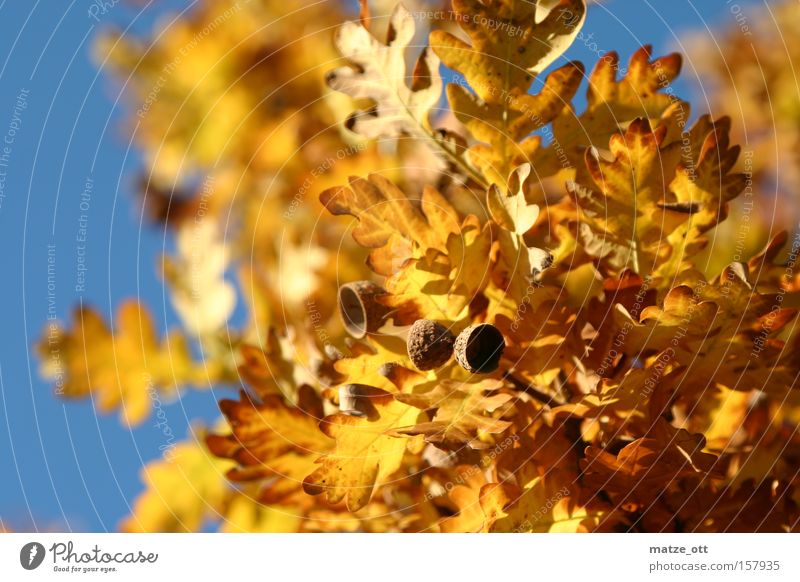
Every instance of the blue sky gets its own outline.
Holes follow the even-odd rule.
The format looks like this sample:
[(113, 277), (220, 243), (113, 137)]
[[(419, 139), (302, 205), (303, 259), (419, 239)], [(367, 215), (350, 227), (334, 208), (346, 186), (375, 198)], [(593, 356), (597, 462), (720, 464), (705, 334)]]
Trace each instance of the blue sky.
[[(88, 14), (91, 0), (0, 0), (0, 140), (10, 139), (7, 150), (0, 144), (0, 205), (0, 246), (2, 250), (4, 283), (0, 288), (2, 311), (0, 369), (0, 523), (17, 530), (113, 531), (141, 487), (138, 474), (143, 463), (158, 457), (163, 435), (149, 422), (132, 431), (122, 426), (115, 415), (98, 416), (89, 402), (67, 403), (53, 398), (52, 388), (38, 377), (38, 365), (32, 347), (53, 312), (63, 320), (80, 301), (98, 307), (106, 316), (122, 299), (137, 296), (159, 316), (162, 329), (177, 323), (156, 275), (155, 260), (164, 245), (163, 231), (142, 221), (132, 190), (142, 160), (122, 129), (125, 109), (118, 97), (118, 86), (95, 66), (89, 57), (92, 38), (101, 27), (114, 24), (138, 35), (149, 31), (160, 15), (193, 4), (187, 1), (161, 0), (141, 10), (119, 2), (96, 22)], [(686, 30), (726, 27), (735, 22), (736, 5), (746, 17), (762, 1), (613, 0), (591, 11), (584, 29), (585, 41), (572, 48), (569, 56), (593, 64), (596, 50), (616, 50), (626, 59), (640, 44), (653, 44), (658, 55), (678, 49)], [(166, 411), (176, 433), (185, 432), (193, 420), (216, 418), (216, 393), (186, 393)], [(86, 226), (85, 290), (78, 290), (76, 236)], [(676, 93), (687, 96), (694, 74), (687, 62)], [(48, 292), (48, 258), (56, 269)], [(695, 115), (708, 107), (696, 102)], [(80, 223), (81, 214), (88, 216), (85, 226)]]

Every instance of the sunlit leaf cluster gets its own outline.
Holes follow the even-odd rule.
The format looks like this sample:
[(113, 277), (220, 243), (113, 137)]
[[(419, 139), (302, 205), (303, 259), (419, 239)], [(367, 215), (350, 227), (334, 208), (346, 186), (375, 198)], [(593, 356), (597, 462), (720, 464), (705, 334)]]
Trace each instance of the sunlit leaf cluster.
[[(101, 411), (117, 410), (131, 425), (146, 419), (154, 393), (166, 399), (184, 388), (236, 387), (219, 400), (220, 423), (195, 430), (175, 451), (142, 469), (146, 489), (121, 527), (139, 531), (196, 531), (214, 523), (226, 531), (580, 532), (587, 531), (785, 531), (797, 529), (800, 516), (800, 399), (795, 385), (800, 366), (795, 263), (800, 243), (778, 232), (761, 252), (709, 273), (714, 234), (746, 187), (730, 119), (692, 112), (670, 87), (682, 68), (679, 54), (655, 57), (647, 46), (631, 55), (622, 75), (619, 55), (610, 52), (596, 63), (568, 62), (564, 55), (592, 14), (584, 1), (452, 0), (455, 27), (424, 23), (400, 3), (384, 16), (371, 13), (365, 1), (355, 21), (312, 3), (300, 10), (255, 0), (234, 4), (207, 2), (145, 51), (126, 38), (106, 37), (98, 51), (130, 80), (129, 98), (140, 107), (176, 53), (184, 56), (142, 118), (130, 117), (149, 163), (142, 177), (143, 204), (178, 237), (177, 250), (159, 263), (183, 330), (160, 338), (144, 305), (127, 303), (109, 324), (88, 307), (78, 311), (70, 327), (47, 333), (41, 344), (45, 372), (65, 383), (65, 397), (92, 397)], [(227, 326), (237, 295), (244, 304), (246, 324)], [(181, 52), (195, 38), (199, 47)]]

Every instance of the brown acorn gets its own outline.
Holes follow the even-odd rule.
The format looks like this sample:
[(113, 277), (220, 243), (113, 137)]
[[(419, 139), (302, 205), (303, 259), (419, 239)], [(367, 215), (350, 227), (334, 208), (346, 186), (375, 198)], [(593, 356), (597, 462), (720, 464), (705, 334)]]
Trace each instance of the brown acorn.
[(375, 395), (379, 393), (379, 390), (371, 386), (360, 384), (348, 384), (339, 387), (338, 391), (340, 412), (347, 415), (357, 417), (372, 417), (375, 413), (375, 408), (371, 400)]
[(362, 338), (369, 333), (375, 333), (383, 324), (389, 311), (388, 307), (378, 302), (378, 297), (386, 295), (386, 291), (381, 287), (369, 281), (357, 281), (342, 285), (339, 289), (338, 296), (338, 301), (340, 313), (346, 331), (352, 336), (358, 339)]
[(493, 325), (484, 323), (470, 326), (462, 331), (455, 340), (455, 357), (458, 363), (469, 372), (485, 374), (495, 371), (498, 367), (505, 346), (505, 342), (502, 333)]
[(449, 360), (453, 352), (454, 337), (446, 327), (434, 321), (422, 319), (416, 321), (411, 327), (408, 335), (407, 344), (408, 355), (416, 368), (422, 371), (432, 370), (442, 366)]

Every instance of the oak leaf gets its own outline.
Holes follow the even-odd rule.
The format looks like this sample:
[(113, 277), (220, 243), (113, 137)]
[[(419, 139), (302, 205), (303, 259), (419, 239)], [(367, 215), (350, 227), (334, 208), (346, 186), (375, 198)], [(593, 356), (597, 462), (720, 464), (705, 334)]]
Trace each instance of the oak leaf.
[(370, 256), (370, 266), (379, 274), (390, 275), (398, 270), (409, 258), (418, 257), (428, 249), (436, 249), (446, 253), (449, 234), (458, 232), (459, 217), (447, 200), (433, 188), (426, 188), (418, 206), (388, 179), (378, 174), (372, 174), (367, 178), (351, 177), (348, 187), (337, 187), (326, 190), (320, 196), (321, 203), (334, 215), (351, 215), (358, 219), (358, 224), (353, 230), (353, 237), (360, 245), (373, 250)]
[(419, 319), (431, 319), (445, 322), (463, 320), (468, 314), (469, 305), (485, 288), (493, 271), (491, 253), (493, 233), (488, 224), (482, 226), (476, 216), (468, 216), (462, 223), (459, 233), (449, 235), (446, 244), (448, 250), (444, 253), (431, 248), (420, 258), (409, 260), (405, 265), (386, 281), (385, 287), (390, 294), (382, 301), (391, 308), (397, 323), (410, 324)]
[(571, 63), (556, 70), (549, 75), (538, 94), (532, 95), (528, 93), (514, 94), (498, 103), (485, 102), (457, 84), (450, 84), (447, 88), (448, 99), (453, 113), (479, 143), (471, 146), (468, 151), (469, 162), (479, 169), (488, 184), (500, 184), (515, 166), (530, 161), (542, 145), (542, 136), (532, 134), (554, 120), (564, 108), (568, 108), (583, 78), (583, 66), (579, 63)]
[[(354, 98), (371, 100), (374, 104), (370, 109), (353, 112), (345, 122), (346, 127), (365, 137), (372, 138), (409, 136), (420, 141), (441, 159), (450, 161), (468, 174), (475, 173), (461, 160), (458, 142), (447, 130), (434, 130), (429, 117), (441, 98), (443, 82), (439, 72), (440, 60), (430, 48), (424, 48), (410, 76), (406, 71), (406, 52), (415, 35), (414, 16), (401, 4), (397, 4), (390, 17), (386, 43), (380, 41), (370, 32), (363, 18), (360, 22), (347, 22), (338, 30), (335, 41), (338, 51), (351, 62), (351, 66), (340, 67), (328, 73), (327, 80), (329, 86)], [(405, 80), (410, 77), (411, 85)]]
[(480, 502), (480, 493), (483, 486), (487, 484), (485, 473), (480, 466), (468, 465), (463, 465), (453, 468), (454, 480), (447, 483), (455, 483), (449, 490), (447, 494), (450, 500), (458, 510), (457, 515), (442, 519), (439, 524), (442, 533), (474, 533), (482, 530), (485, 518)]
[(797, 309), (781, 307), (780, 293), (761, 294), (754, 290), (744, 265), (734, 262), (710, 283), (687, 272), (686, 284), (677, 285), (667, 293), (662, 306), (652, 306), (643, 310), (638, 323), (622, 308), (616, 313), (627, 329), (626, 352), (640, 357), (663, 353), (668, 367), (663, 373), (664, 379), (683, 394), (701, 393), (716, 383), (731, 389), (748, 391), (755, 388), (783, 395), (794, 383), (794, 378), (800, 366), (795, 350), (791, 346), (798, 340), (794, 337), (791, 344), (779, 339), (779, 333), (796, 317)]
[(431, 45), (446, 66), (461, 73), (480, 99), (490, 103), (501, 103), (510, 90), (519, 95), (526, 93), (535, 76), (557, 59), (575, 39), (584, 21), (586, 9), (584, 0), (562, 0), (543, 17), (537, 2), (516, 2), (512, 0), (496, 0), (490, 3), (477, 0), (453, 0), (454, 15), (473, 42), (471, 46), (447, 31), (434, 30), (430, 37)]
[(494, 251), (497, 265), (493, 271), (493, 279), (498, 288), (505, 291), (519, 306), (533, 287), (543, 271), (552, 264), (552, 256), (546, 250), (528, 245), (524, 236), (533, 226), (539, 215), (539, 206), (527, 202), (525, 194), (526, 184), (532, 171), (530, 164), (523, 164), (515, 169), (508, 179), (509, 193), (505, 193), (494, 184), (487, 189), (487, 207), (494, 222), (500, 226), (496, 235), (496, 243)]
[(147, 417), (155, 401), (176, 394), (179, 388), (185, 386), (200, 386), (221, 379), (225, 368), (210, 361), (206, 365), (194, 363), (186, 339), (176, 331), (164, 338), (159, 338), (153, 322), (145, 308), (135, 301), (128, 301), (118, 307), (114, 330), (108, 326), (97, 311), (89, 307), (81, 307), (75, 311), (73, 329), (64, 329), (55, 324), (51, 325), (37, 347), (43, 358), (42, 372), (45, 376), (56, 379), (60, 393), (66, 398), (84, 398), (91, 395), (98, 409), (104, 413), (118, 409), (122, 420), (131, 426), (140, 423)]
[(513, 394), (506, 392), (498, 392), (506, 385), (500, 380), (486, 380), (476, 383), (464, 383), (446, 380), (437, 383), (427, 391), (422, 391), (423, 387), (417, 386), (414, 393), (406, 394), (398, 394), (394, 397), (401, 402), (426, 411), (434, 412), (431, 421), (396, 429), (393, 433), (407, 435), (423, 435), (426, 441), (440, 446), (446, 449), (458, 449), (465, 445), (475, 449), (488, 449), (491, 445), (481, 439), (489, 435), (500, 435), (512, 425), (510, 421), (502, 420), (502, 416), (513, 410)]
[[(644, 46), (632, 55), (627, 68), (621, 67), (617, 53), (609, 52), (600, 59), (589, 77), (587, 92), (587, 108), (579, 116), (569, 107), (565, 107), (552, 124), (553, 139), (551, 144), (537, 152), (531, 161), (540, 176), (552, 176), (567, 168), (573, 177), (576, 170), (581, 172), (584, 151), (591, 146), (605, 148), (613, 134), (623, 131), (632, 120), (643, 118), (656, 126), (665, 115), (677, 118), (679, 124), (686, 124), (689, 117), (689, 106), (675, 96), (669, 85), (679, 74), (682, 60), (680, 55), (673, 54), (650, 61), (652, 51), (650, 46)], [(620, 71), (625, 73), (618, 81)]]
[(559, 487), (558, 475), (552, 473), (542, 477), (536, 477), (521, 490), (516, 487), (499, 483), (490, 484), (481, 489), (480, 503), (485, 516), (484, 531), (510, 533), (572, 533), (594, 531), (612, 511), (601, 502), (595, 501), (589, 505), (582, 505), (578, 502), (576, 493), (578, 486), (575, 482), (567, 482)]
[(348, 22), (342, 25), (336, 33), (335, 44), (340, 53), (354, 64), (328, 72), (327, 80), (330, 87), (358, 99), (372, 99), (375, 103), (375, 108), (367, 112), (357, 112), (348, 119), (347, 125), (356, 132), (367, 137), (397, 136), (404, 133), (414, 136), (422, 133), (424, 138), (428, 138), (432, 130), (429, 119), (430, 110), (438, 104), (442, 89), (442, 82), (439, 72), (439, 58), (428, 49), (421, 55), (413, 75), (411, 88), (406, 85), (406, 66), (405, 53), (414, 37), (415, 29), (413, 15), (401, 4), (397, 4), (390, 18), (387, 44), (378, 41), (361, 22)]
[(274, 328), (269, 328), (263, 334), (261, 347), (249, 344), (242, 344), (240, 348), (240, 360), (238, 370), (240, 378), (260, 396), (274, 395), (278, 394), (291, 395), (295, 392), (294, 376), (295, 370), (295, 362), (287, 357), (284, 353), (281, 339)]
[(303, 480), (314, 467), (315, 460), (332, 449), (334, 442), (319, 430), (318, 423), (320, 419), (299, 408), (288, 406), (279, 396), (266, 397), (259, 403), (254, 402), (242, 393), (240, 401), (220, 400), (220, 407), (232, 428), (229, 435), (211, 434), (205, 439), (209, 449), (215, 455), (235, 461), (237, 465), (226, 473), (233, 482), (259, 481), (262, 485), (262, 500), (275, 503), (299, 490)]
[(121, 530), (127, 532), (198, 532), (207, 523), (217, 517), (231, 490), (224, 474), (231, 461), (218, 459), (207, 452), (200, 442), (187, 440), (166, 448), (164, 459), (152, 461), (141, 469), (141, 477), (147, 488), (134, 502), (132, 513), (120, 525)]
[(671, 250), (664, 240), (675, 228), (689, 218), (690, 213), (665, 206), (670, 200), (665, 198), (672, 171), (680, 161), (681, 153), (677, 143), (665, 144), (666, 127), (662, 125), (653, 130), (645, 119), (632, 122), (624, 134), (615, 134), (610, 141), (610, 160), (603, 159), (597, 150), (586, 150), (585, 162), (593, 183), (586, 187), (575, 183), (571, 184), (571, 192), (581, 212), (579, 231), (580, 241), (590, 255), (604, 260), (611, 269), (618, 271), (628, 268), (638, 273), (654, 271), (670, 254)]
[(615, 455), (595, 446), (588, 446), (581, 464), (587, 479), (617, 496), (618, 502), (636, 502), (644, 504), (650, 503), (683, 477), (721, 477), (715, 465), (717, 456), (704, 452), (705, 439), (702, 435), (689, 433), (682, 429), (676, 429), (660, 418), (656, 423), (650, 433), (626, 445)]
[(389, 435), (399, 427), (415, 423), (421, 411), (396, 400), (392, 395), (376, 388), (369, 400), (375, 412), (368, 417), (357, 417), (340, 414), (329, 416), (321, 421), (320, 428), (324, 434), (336, 441), (334, 449), (317, 460), (320, 466), (306, 478), (303, 484), (304, 489), (310, 496), (325, 493), (329, 502), (334, 503), (344, 501), (349, 511), (356, 511), (367, 505), (375, 488), (387, 482), (402, 466), (403, 456), (412, 439)]

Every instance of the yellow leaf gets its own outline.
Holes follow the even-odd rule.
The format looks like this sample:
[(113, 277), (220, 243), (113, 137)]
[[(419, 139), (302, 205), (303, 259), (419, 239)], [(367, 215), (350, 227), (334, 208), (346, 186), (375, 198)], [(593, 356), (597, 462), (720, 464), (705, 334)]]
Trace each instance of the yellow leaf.
[(400, 360), (407, 360), (407, 366), (411, 365), (406, 353), (405, 342), (399, 340), (390, 336), (385, 337), (377, 337), (368, 345), (364, 343), (356, 343), (347, 357), (337, 360), (334, 365), (335, 369), (341, 376), (340, 385), (351, 383), (364, 384), (390, 392), (397, 391), (396, 387), (387, 376), (387, 364), (396, 362)]
[(281, 340), (275, 329), (269, 326), (261, 335), (261, 347), (243, 343), (240, 348), (241, 361), (238, 366), (239, 377), (253, 388), (258, 395), (264, 397), (270, 395), (280, 394), (290, 397), (296, 393), (295, 372), (297, 363), (290, 357), (285, 354)]
[(473, 0), (453, 0), (454, 16), (473, 41), (471, 46), (448, 32), (437, 30), (432, 32), (430, 38), (431, 45), (447, 67), (455, 70), (462, 74), (481, 100), (490, 103), (501, 103), (511, 91), (515, 94), (525, 94), (535, 76), (558, 58), (575, 39), (584, 21), (586, 9), (584, 0), (562, 0), (543, 18), (537, 18), (538, 2), (519, 2), (512, 0), (499, 0), (489, 3)]
[(470, 162), (480, 170), (489, 184), (500, 184), (516, 165), (529, 161), (540, 147), (541, 137), (530, 134), (547, 125), (570, 103), (583, 79), (583, 67), (578, 63), (571, 63), (550, 73), (539, 94), (533, 95), (526, 93), (512, 95), (498, 103), (485, 102), (457, 84), (448, 84), (447, 93), (450, 106), (457, 119), (463, 123), (473, 137), (483, 143), (473, 145), (468, 152)]
[(57, 393), (67, 398), (85, 398), (91, 394), (100, 412), (108, 412), (119, 409), (121, 419), (128, 424), (138, 424), (147, 417), (154, 403), (176, 392), (179, 387), (188, 385), (201, 386), (221, 378), (223, 372), (222, 367), (210, 362), (206, 366), (193, 362), (186, 340), (176, 332), (160, 341), (147, 310), (134, 301), (128, 301), (119, 306), (115, 323), (117, 328), (112, 332), (97, 312), (88, 306), (75, 310), (73, 329), (67, 330), (52, 325), (40, 342), (38, 348), (43, 358), (42, 372), (45, 376), (56, 380)]
[(396, 400), (423, 410), (436, 410), (431, 421), (396, 429), (393, 433), (408, 435), (423, 435), (426, 441), (447, 448), (459, 449), (465, 444), (474, 449), (490, 448), (489, 444), (480, 439), (486, 435), (499, 435), (511, 426), (511, 422), (500, 419), (513, 408), (513, 394), (506, 392), (487, 395), (487, 392), (499, 391), (505, 386), (502, 381), (488, 380), (471, 384), (445, 380), (435, 384), (433, 388), (423, 392), (395, 395)]
[(197, 442), (191, 440), (179, 443), (169, 449), (163, 460), (153, 461), (141, 470), (142, 479), (146, 486), (146, 491), (135, 500), (132, 514), (121, 523), (120, 530), (127, 532), (199, 532), (207, 521), (217, 518), (230, 489), (224, 474), (231, 462), (216, 459)]
[(528, 203), (525, 196), (524, 186), (531, 173), (531, 164), (524, 164), (516, 168), (509, 179), (509, 195), (504, 194), (497, 185), (492, 185), (487, 192), (487, 206), (493, 220), (504, 229), (521, 236), (533, 227), (539, 215), (539, 209), (537, 205)]
[(228, 532), (233, 533), (295, 533), (302, 527), (302, 516), (290, 507), (272, 507), (259, 504), (254, 500), (243, 494), (237, 494), (227, 504), (223, 521), (220, 526), (219, 531), (224, 533)]
[(415, 29), (413, 15), (399, 3), (392, 13), (389, 24), (388, 45), (379, 41), (359, 22), (347, 22), (340, 27), (336, 35), (336, 45), (341, 54), (356, 66), (336, 69), (328, 73), (327, 79), (330, 87), (358, 99), (371, 98), (375, 103), (375, 108), (368, 112), (355, 112), (347, 122), (349, 128), (366, 137), (397, 136), (403, 134), (422, 137), (426, 140), (430, 137), (431, 129), (428, 117), (431, 109), (437, 105), (442, 91), (442, 81), (438, 71), (440, 61), (432, 51), (425, 50), (419, 60), (412, 81), (412, 88), (406, 85), (406, 71), (405, 52), (414, 37)]
[(441, 520), (440, 525), (442, 533), (471, 533), (478, 532), (482, 529), (485, 517), (480, 504), (480, 490), (486, 483), (486, 477), (479, 466), (459, 466), (454, 469), (456, 484), (448, 491), (448, 496), (458, 509), (458, 515)]
[(392, 475), (400, 469), (406, 448), (413, 439), (389, 436), (390, 432), (402, 426), (414, 424), (420, 413), (418, 409), (397, 401), (389, 393), (376, 389), (370, 400), (374, 413), (365, 418), (338, 414), (325, 418), (319, 426), (326, 435), (336, 440), (335, 450), (319, 459), (320, 467), (305, 479), (303, 486), (309, 495), (319, 495), (326, 491), (328, 501), (335, 504), (344, 500), (349, 511), (356, 511), (367, 505), (374, 490), (388, 481)]
[[(672, 262), (677, 263), (696, 254), (704, 247), (706, 242), (702, 235), (717, 224), (727, 216), (729, 202), (740, 195), (745, 189), (748, 178), (744, 173), (730, 173), (739, 158), (740, 148), (729, 144), (730, 118), (714, 121), (708, 116), (703, 116), (692, 128), (686, 137), (700, 145), (691, 148), (692, 159), (684, 159), (676, 170), (674, 178), (668, 188), (674, 193), (677, 205), (694, 210), (688, 220), (668, 235), (668, 241), (672, 248)], [(670, 269), (661, 268), (661, 273), (668, 277), (678, 270), (674, 266)]]
[[(566, 168), (571, 169), (571, 175), (583, 165), (583, 152), (588, 147), (605, 147), (612, 135), (625, 129), (629, 123), (638, 118), (645, 118), (655, 125), (671, 110), (680, 128), (687, 123), (689, 116), (689, 106), (674, 95), (669, 86), (679, 73), (681, 65), (681, 55), (674, 54), (651, 61), (651, 47), (645, 46), (638, 50), (631, 58), (627, 69), (620, 66), (618, 55), (611, 51), (601, 58), (590, 76), (587, 92), (587, 109), (579, 116), (569, 107), (565, 107), (552, 124), (553, 143), (536, 152), (531, 162), (541, 176), (551, 176)], [(620, 70), (625, 72), (621, 80), (616, 79)]]
[(511, 486), (495, 483), (484, 486), (480, 493), (480, 503), (486, 519), (483, 531), (510, 533), (571, 533), (593, 531), (611, 511), (597, 500), (588, 506), (579, 505), (576, 501), (577, 496), (575, 491), (578, 487), (577, 483), (566, 481), (563, 486), (558, 486), (557, 473), (552, 473), (542, 477), (536, 477), (521, 490)]
[(551, 265), (553, 258), (546, 250), (529, 246), (522, 236), (535, 224), (539, 214), (538, 205), (528, 203), (525, 196), (526, 183), (531, 173), (530, 164), (523, 164), (514, 170), (508, 180), (510, 195), (506, 195), (494, 184), (487, 189), (487, 207), (494, 222), (502, 228), (496, 233), (495, 254), (496, 264), (492, 274), (495, 285), (507, 293), (519, 306), (534, 286), (542, 272)]
[[(321, 203), (334, 215), (351, 215), (358, 219), (358, 224), (353, 230), (353, 237), (361, 246), (382, 251), (371, 253), (371, 265), (379, 274), (390, 275), (409, 258), (421, 256), (428, 248), (438, 249), (444, 252), (449, 234), (458, 232), (458, 217), (454, 209), (438, 192), (430, 188), (425, 190), (421, 208), (416, 205), (396, 186), (379, 174), (372, 174), (366, 179), (354, 177), (350, 179), (349, 187), (339, 187), (326, 190), (320, 196)], [(396, 243), (397, 235), (416, 246), (410, 248)]]
[(670, 368), (663, 370), (663, 378), (684, 395), (702, 393), (718, 383), (730, 389), (748, 391), (755, 388), (781, 395), (793, 386), (796, 372), (800, 365), (795, 351), (776, 336), (796, 317), (797, 309), (781, 308), (780, 293), (760, 294), (754, 290), (743, 265), (734, 262), (712, 283), (700, 278), (675, 287), (668, 292), (661, 306), (651, 306), (642, 311), (639, 324), (622, 308), (617, 310), (618, 319), (627, 327), (625, 351), (638, 357), (659, 354)]
[(228, 471), (228, 476), (232, 481), (245, 482), (257, 481), (263, 488), (262, 494), (265, 500), (276, 502), (298, 491), (304, 478), (313, 467), (314, 460), (332, 449), (334, 442), (322, 433), (318, 427), (319, 419), (304, 410), (286, 405), (282, 399), (276, 396), (266, 398), (259, 404), (254, 403), (243, 394), (240, 401), (222, 400), (220, 406), (231, 427), (231, 433), (227, 435), (212, 434), (205, 439), (210, 451), (217, 456), (233, 460), (239, 465)]
[(633, 502), (649, 505), (669, 488), (679, 487), (679, 480), (684, 477), (702, 477), (707, 478), (720, 477), (716, 456), (705, 452), (705, 437), (680, 429), (676, 429), (662, 419), (658, 419), (647, 436), (637, 439), (624, 447), (615, 455), (596, 446), (587, 446), (585, 458), (581, 460), (586, 482), (594, 485), (602, 483), (602, 488), (617, 497), (620, 503)]
[(572, 192), (578, 205), (582, 211), (579, 234), (584, 247), (590, 255), (604, 259), (613, 273), (627, 268), (639, 273), (654, 270), (669, 254), (671, 249), (664, 243), (664, 238), (679, 224), (689, 218), (689, 212), (665, 209), (661, 203), (666, 202), (666, 182), (680, 159), (680, 150), (676, 142), (661, 148), (667, 133), (663, 125), (652, 131), (646, 119), (631, 124), (625, 134), (615, 134), (610, 143), (612, 161), (605, 161), (596, 150), (588, 150), (585, 159), (593, 182), (591, 191), (573, 184)]

